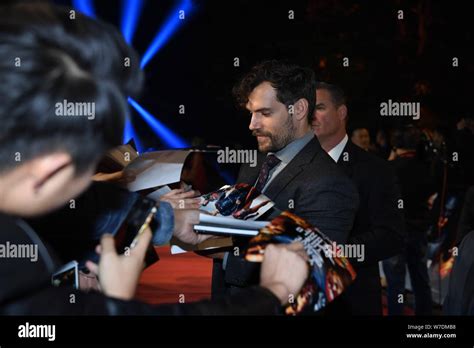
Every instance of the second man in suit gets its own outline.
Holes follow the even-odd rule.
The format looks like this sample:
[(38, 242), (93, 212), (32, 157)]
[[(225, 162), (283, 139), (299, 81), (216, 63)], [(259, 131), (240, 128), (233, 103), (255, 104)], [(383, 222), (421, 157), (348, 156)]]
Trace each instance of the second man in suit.
[(402, 250), (405, 241), (404, 228), (402, 213), (398, 206), (400, 195), (395, 174), (388, 162), (373, 155), (351, 142), (346, 132), (348, 113), (344, 92), (338, 86), (318, 81), (316, 93), (316, 109), (312, 123), (313, 129), (323, 148), (356, 185), (359, 193), (360, 203), (355, 219), (354, 225), (348, 237), (348, 243), (363, 245), (365, 253), (363, 261), (353, 260), (352, 264), (357, 272), (357, 277), (354, 283), (328, 309), (328, 313), (340, 315), (344, 314), (363, 315), (382, 315), (382, 298), (378, 262), (397, 254)]

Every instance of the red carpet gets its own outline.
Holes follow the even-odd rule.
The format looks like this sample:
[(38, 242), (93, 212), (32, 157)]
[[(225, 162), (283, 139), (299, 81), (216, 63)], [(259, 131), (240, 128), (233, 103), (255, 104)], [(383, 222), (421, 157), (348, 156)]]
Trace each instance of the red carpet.
[(145, 302), (154, 304), (165, 303), (179, 303), (180, 295), (184, 295), (184, 302), (192, 302), (210, 297), (212, 269), (212, 259), (196, 255), (192, 252), (174, 255), (170, 255), (170, 246), (156, 248), (160, 258), (158, 262), (146, 269), (143, 273), (138, 286), (136, 298)]
[[(170, 246), (156, 248), (160, 257), (159, 261), (144, 271), (140, 280), (137, 292), (136, 298), (142, 301), (153, 304), (168, 303), (179, 303), (180, 295), (184, 295), (185, 302), (192, 302), (211, 297), (210, 296), (212, 269), (212, 259), (196, 255), (192, 252), (175, 255), (170, 255)], [(384, 293), (382, 297), (384, 315), (387, 315), (386, 297)], [(414, 315), (413, 309), (406, 305), (404, 315)]]

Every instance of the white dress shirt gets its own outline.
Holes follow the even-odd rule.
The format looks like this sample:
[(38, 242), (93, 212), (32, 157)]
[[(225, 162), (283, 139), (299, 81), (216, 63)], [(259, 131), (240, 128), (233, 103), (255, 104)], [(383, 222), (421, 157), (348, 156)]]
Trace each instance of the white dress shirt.
[(341, 141), (341, 142), (331, 149), (328, 153), (331, 158), (337, 163), (348, 141), (348, 138), (347, 133), (344, 138)]

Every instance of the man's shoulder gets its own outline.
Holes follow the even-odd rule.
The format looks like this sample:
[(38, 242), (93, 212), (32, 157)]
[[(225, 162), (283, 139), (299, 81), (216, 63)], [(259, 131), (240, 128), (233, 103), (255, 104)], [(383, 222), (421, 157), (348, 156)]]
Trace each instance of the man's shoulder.
[(302, 174), (295, 178), (299, 182), (298, 185), (302, 186), (309, 192), (313, 192), (313, 188), (318, 191), (328, 189), (333, 190), (344, 190), (348, 192), (357, 191), (352, 181), (340, 167), (333, 160), (324, 150), (315, 155), (311, 162), (307, 166), (303, 166)]
[(334, 160), (323, 150), (317, 152), (307, 166), (304, 167), (304, 171), (311, 172), (315, 177), (324, 176), (345, 177), (344, 173)]
[[(347, 160), (348, 165), (352, 167), (358, 171), (370, 177), (374, 175), (380, 175), (384, 176), (389, 175), (394, 175), (394, 169), (392, 165), (386, 160), (381, 158), (374, 154), (364, 150), (351, 142), (348, 142), (338, 163), (338, 164), (342, 164), (341, 161)], [(343, 158), (345, 151), (347, 153), (347, 157)]]

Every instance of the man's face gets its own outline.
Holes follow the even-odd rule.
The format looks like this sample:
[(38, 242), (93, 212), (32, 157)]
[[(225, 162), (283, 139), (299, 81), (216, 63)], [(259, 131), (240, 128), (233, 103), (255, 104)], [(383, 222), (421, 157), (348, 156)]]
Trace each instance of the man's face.
[(360, 128), (355, 130), (354, 131), (351, 139), (353, 143), (365, 150), (367, 151), (369, 149), (370, 143), (370, 136), (368, 130), (364, 128)]
[(287, 107), (282, 103), (277, 100), (276, 91), (269, 82), (264, 82), (254, 88), (249, 97), (246, 107), (250, 112), (252, 117), (249, 127), (253, 135), (257, 137), (258, 147), (259, 151), (264, 153), (279, 151), (295, 139), (295, 127), (293, 118), (289, 113)]
[(338, 112), (338, 107), (334, 103), (329, 92), (325, 89), (317, 89), (316, 94), (316, 108), (312, 123), (312, 128), (315, 134), (321, 142), (322, 142), (338, 134), (341, 129), (345, 129), (345, 125)]

